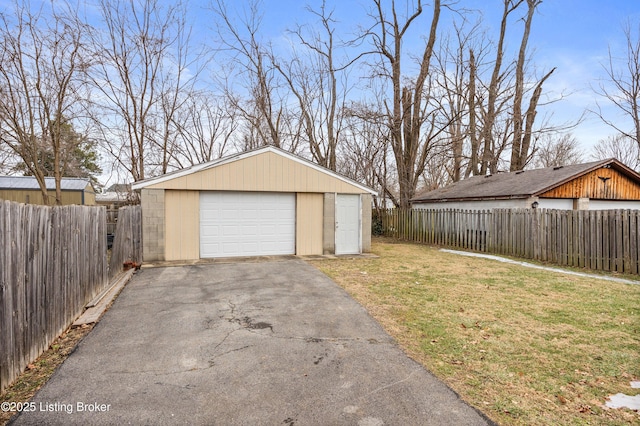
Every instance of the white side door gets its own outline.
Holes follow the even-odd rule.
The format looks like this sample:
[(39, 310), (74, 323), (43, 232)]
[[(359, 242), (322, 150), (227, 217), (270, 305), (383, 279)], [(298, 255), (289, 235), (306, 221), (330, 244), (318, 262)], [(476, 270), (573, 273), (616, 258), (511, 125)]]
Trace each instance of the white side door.
[(335, 239), (336, 246), (335, 251), (336, 254), (358, 254), (361, 252), (360, 233), (360, 194), (337, 194), (336, 201), (336, 208)]

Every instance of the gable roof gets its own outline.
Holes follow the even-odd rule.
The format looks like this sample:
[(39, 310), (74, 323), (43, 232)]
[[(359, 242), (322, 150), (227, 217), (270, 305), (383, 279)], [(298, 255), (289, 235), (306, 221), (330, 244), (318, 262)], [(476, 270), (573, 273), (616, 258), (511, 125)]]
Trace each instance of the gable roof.
[(410, 202), (467, 200), (496, 199), (508, 199), (527, 198), (539, 195), (599, 168), (606, 167), (613, 168), (630, 178), (640, 183), (640, 175), (614, 158), (574, 165), (551, 167), (540, 169), (519, 171), (482, 176), (475, 176), (454, 183), (445, 187), (423, 193), (413, 198)]
[[(29, 176), (0, 176), (0, 189), (29, 190), (40, 190), (40, 187), (35, 177)], [(84, 191), (90, 183), (89, 178), (67, 178), (63, 177), (61, 180), (61, 190), (74, 191)], [(45, 182), (47, 190), (55, 190), (55, 179), (52, 177), (45, 177)]]
[(361, 184), (345, 176), (328, 169), (296, 155), (273, 146), (265, 146), (256, 149), (226, 156), (219, 159), (171, 172), (160, 176), (139, 181), (132, 184), (132, 190), (139, 190), (146, 187), (182, 177), (245, 159), (265, 153), (272, 153), (281, 156), (327, 175), (358, 188), (363, 191), (374, 195), (378, 195), (376, 191)]

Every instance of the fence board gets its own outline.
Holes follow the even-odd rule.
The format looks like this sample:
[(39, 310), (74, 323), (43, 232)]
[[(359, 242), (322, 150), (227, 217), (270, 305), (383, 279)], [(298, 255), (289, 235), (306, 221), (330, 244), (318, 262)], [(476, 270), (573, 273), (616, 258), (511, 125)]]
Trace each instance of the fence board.
[(637, 273), (635, 266), (637, 263), (637, 247), (636, 243), (637, 239), (636, 232), (637, 212), (630, 210), (629, 213), (629, 269), (630, 267), (629, 273), (633, 274)]
[(615, 217), (615, 223), (614, 223), (616, 239), (615, 244), (615, 250), (616, 272), (624, 272), (624, 255), (623, 232), (623, 217), (622, 210), (616, 210)]
[(631, 273), (630, 256), (630, 247), (629, 240), (630, 236), (629, 225), (630, 217), (628, 209), (627, 211), (621, 211), (622, 228), (620, 231), (621, 235), (623, 270), (619, 272)]
[(108, 281), (106, 262), (100, 262), (101, 257), (106, 259), (106, 226), (105, 211), (103, 207), (72, 206), (56, 207), (27, 205), (6, 201), (0, 201), (0, 343), (0, 390), (4, 389), (23, 371), (27, 364), (39, 356), (53, 341), (82, 311), (85, 304), (106, 286)]
[(139, 265), (142, 261), (142, 247), (141, 234), (142, 221), (141, 206), (132, 206), (120, 207), (118, 215), (118, 224), (114, 238), (111, 255), (109, 262), (109, 278), (112, 279), (122, 271), (124, 262), (130, 262)]
[(412, 211), (389, 209), (376, 212), (383, 227), (382, 234), (404, 240), (507, 255), (599, 270), (640, 274), (640, 213), (636, 210), (579, 211), (535, 209), (496, 209), (489, 211), (418, 209)]

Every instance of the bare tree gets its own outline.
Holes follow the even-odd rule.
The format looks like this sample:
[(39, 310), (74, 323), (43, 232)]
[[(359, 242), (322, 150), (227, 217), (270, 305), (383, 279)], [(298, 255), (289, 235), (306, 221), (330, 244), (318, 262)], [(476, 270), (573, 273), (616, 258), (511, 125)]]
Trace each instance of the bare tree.
[(307, 6), (307, 11), (319, 21), (320, 31), (299, 26), (290, 32), (298, 43), (302, 46), (301, 53), (294, 47), (292, 58), (279, 60), (274, 55), (271, 59), (297, 101), (303, 129), (313, 160), (319, 164), (332, 170), (336, 170), (336, 160), (337, 146), (344, 123), (344, 113), (348, 90), (348, 69), (358, 58), (339, 61), (335, 53), (351, 46), (354, 42), (340, 42), (335, 34), (333, 11), (327, 10), (326, 1), (323, 1), (318, 11)]
[(536, 84), (529, 100), (529, 104), (525, 114), (522, 113), (523, 101), (525, 86), (525, 73), (526, 51), (531, 29), (534, 13), (542, 0), (527, 0), (527, 12), (518, 57), (516, 63), (516, 70), (515, 91), (513, 101), (513, 141), (511, 149), (511, 157), (510, 170), (514, 171), (523, 169), (530, 158), (530, 152), (533, 128), (537, 112), (536, 111), (542, 91), (542, 85), (551, 75), (555, 69), (554, 68), (543, 76)]
[(8, 147), (21, 158), (26, 169), (39, 183), (44, 203), (49, 204), (49, 199), (44, 178), (46, 173), (40, 160), (46, 151), (53, 156), (53, 174), (56, 184), (55, 204), (61, 204), (62, 153), (64, 146), (65, 129), (62, 123), (75, 119), (85, 96), (82, 92), (84, 81), (80, 76), (90, 66), (85, 49), (86, 27), (76, 18), (70, 5), (57, 3), (49, 12), (42, 9), (34, 12), (23, 2), (15, 1), (12, 13), (0, 13), (0, 128), (0, 143)]
[(218, 97), (207, 91), (200, 91), (191, 93), (184, 108), (182, 108), (174, 118), (174, 125), (183, 142), (179, 149), (179, 153), (176, 157), (180, 167), (184, 167), (214, 160), (223, 156), (231, 143), (232, 138), (238, 127), (236, 112), (227, 103), (225, 97)]
[[(469, 162), (464, 176), (494, 173), (505, 166), (512, 170), (521, 169), (531, 160), (537, 133), (540, 126), (534, 128), (543, 84), (551, 75), (555, 69), (548, 72), (539, 80), (534, 80), (527, 75), (527, 50), (534, 14), (541, 0), (503, 0), (502, 14), (494, 58), (490, 60), (486, 57), (488, 51), (482, 43), (469, 46), (468, 59), (460, 59), (469, 63), (468, 101), (469, 105)], [(512, 61), (507, 61), (505, 45), (510, 18), (524, 4), (527, 8), (517, 58)], [(483, 67), (491, 64), (488, 81), (483, 80)], [(510, 150), (510, 163), (501, 157)]]
[(341, 143), (338, 147), (337, 168), (339, 172), (372, 188), (377, 189), (380, 196), (374, 199), (374, 208), (385, 208), (387, 198), (392, 200), (397, 205), (397, 194), (393, 190), (397, 181), (391, 176), (395, 171), (392, 166), (394, 157), (390, 155), (389, 139), (389, 129), (386, 116), (380, 113), (376, 107), (362, 103), (353, 103), (344, 110), (344, 129), (342, 133)]
[(455, 159), (450, 156), (443, 145), (443, 149), (436, 150), (427, 163), (422, 174), (422, 191), (429, 191), (443, 187), (454, 181), (453, 179), (456, 177), (456, 170)]
[[(441, 0), (435, 0), (426, 43), (418, 62), (418, 71), (416, 77), (407, 85), (402, 69), (404, 55), (402, 47), (405, 35), (411, 26), (423, 12), (422, 1), (418, 0), (416, 6), (404, 19), (400, 18), (394, 0), (387, 10), (381, 0), (373, 0), (375, 7), (373, 14), (374, 26), (368, 31), (368, 35), (380, 60), (376, 69), (390, 84), (392, 92), (392, 106), (384, 103), (390, 131), (390, 144), (394, 155), (398, 178), (399, 196), (396, 202), (399, 207), (408, 208), (430, 153), (430, 142), (444, 129), (436, 127), (433, 111), (425, 107), (424, 101), (428, 96), (428, 79), (431, 61), (433, 55), (441, 9)], [(428, 133), (424, 134), (426, 128)]]
[[(448, 180), (457, 181), (463, 178), (465, 168), (470, 174), (471, 163), (478, 165), (478, 138), (475, 132), (469, 130), (478, 128), (477, 90), (475, 86), (477, 76), (476, 53), (485, 54), (486, 48), (484, 44), (487, 37), (477, 31), (480, 25), (476, 24), (469, 30), (465, 29), (468, 21), (464, 20), (461, 24), (454, 22), (454, 30), (441, 38), (439, 48), (434, 57), (435, 61), (432, 74), (436, 90), (434, 97), (444, 99), (441, 113), (446, 117), (446, 121), (450, 123), (443, 134), (446, 139), (446, 149), (434, 155), (439, 158), (435, 161), (447, 166), (441, 168), (442, 174), (448, 177), (428, 178), (438, 182)], [(427, 166), (428, 173), (431, 177), (437, 168)], [(448, 156), (452, 161), (443, 161)]]
[[(475, 52), (470, 49), (470, 77), (471, 81), (469, 93), (469, 98), (473, 107), (470, 112), (471, 151), (471, 161), (466, 175), (484, 175), (488, 171), (493, 173), (497, 171), (496, 140), (494, 130), (498, 117), (506, 106), (505, 102), (500, 99), (501, 91), (504, 81), (508, 74), (503, 68), (505, 50), (504, 46), (509, 16), (522, 4), (524, 0), (503, 0), (503, 9), (498, 40), (496, 50), (496, 54), (490, 80), (486, 90), (486, 104), (476, 103), (481, 97), (478, 92), (478, 85), (476, 80), (479, 75)], [(476, 107), (481, 109), (482, 125), (479, 125), (478, 114)]]
[(593, 148), (593, 157), (597, 160), (603, 160), (611, 158), (615, 158), (636, 171), (640, 172), (640, 148), (634, 139), (622, 134), (618, 134), (616, 135), (612, 135), (605, 139), (599, 141)]
[(560, 166), (578, 164), (583, 161), (582, 152), (580, 149), (578, 140), (571, 134), (565, 134), (561, 136), (551, 134), (547, 134), (542, 139), (538, 145), (532, 162), (535, 168), (545, 168), (555, 166)]
[(603, 97), (631, 120), (631, 126), (626, 127), (628, 123), (621, 123), (606, 117), (599, 104), (595, 113), (607, 124), (625, 137), (633, 140), (640, 147), (640, 25), (634, 30), (630, 21), (624, 28), (626, 51), (624, 57), (616, 57), (610, 46), (607, 64), (602, 65), (607, 76), (596, 91), (597, 94)]
[(103, 133), (106, 148), (111, 155), (129, 173), (135, 182), (157, 173), (165, 173), (169, 168), (176, 142), (172, 137), (175, 133), (171, 127), (174, 115), (186, 99), (183, 92), (193, 83), (193, 79), (198, 73), (191, 69), (188, 77), (185, 70), (191, 65), (189, 49), (189, 32), (186, 22), (184, 4), (178, 3), (164, 8), (159, 0), (101, 0), (99, 4), (106, 32), (97, 36), (95, 42), (98, 47), (96, 54), (100, 59), (100, 64), (93, 76), (93, 82), (100, 95), (96, 97), (100, 103), (101, 112), (95, 117)]
[(236, 109), (247, 123), (242, 143), (246, 149), (262, 145), (272, 145), (292, 151), (296, 149), (299, 135), (293, 135), (294, 141), (286, 139), (299, 127), (291, 121), (294, 117), (287, 111), (285, 103), (278, 90), (282, 84), (278, 79), (280, 75), (271, 60), (273, 56), (266, 44), (261, 41), (259, 32), (262, 18), (259, 0), (252, 0), (244, 11), (244, 17), (236, 20), (223, 0), (213, 0), (212, 9), (217, 18), (216, 28), (218, 32), (220, 45), (216, 50), (226, 53), (237, 78), (232, 80), (241, 81), (240, 88), (237, 83), (231, 85), (228, 79), (223, 86), (231, 106)]
[(5, 174), (9, 173), (16, 165), (16, 162), (19, 157), (16, 156), (14, 151), (6, 144), (2, 142), (4, 138), (1, 133), (3, 133), (1, 126), (0, 129), (0, 173)]

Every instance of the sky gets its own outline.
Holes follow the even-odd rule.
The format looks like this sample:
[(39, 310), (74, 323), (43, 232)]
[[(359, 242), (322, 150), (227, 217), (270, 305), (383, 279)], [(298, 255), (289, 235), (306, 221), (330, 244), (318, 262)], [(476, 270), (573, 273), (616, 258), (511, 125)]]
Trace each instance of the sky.
[[(553, 122), (559, 124), (582, 121), (571, 131), (585, 151), (589, 151), (594, 144), (616, 132), (587, 110), (595, 110), (597, 100), (608, 117), (622, 121), (615, 109), (610, 108), (605, 100), (594, 93), (593, 88), (597, 88), (605, 75), (602, 64), (607, 61), (610, 47), (613, 53), (624, 52), (624, 39), (623, 26), (628, 21), (637, 29), (640, 24), (640, 0), (543, 0), (534, 19), (529, 44), (530, 51), (533, 55), (533, 63), (539, 76), (557, 66), (551, 78), (544, 83), (544, 91), (550, 97), (560, 100), (540, 109), (538, 114), (551, 114)], [(302, 22), (309, 17), (305, 10), (306, 3), (316, 8), (321, 1), (264, 0), (265, 12), (263, 24), (266, 32), (271, 37), (284, 36), (287, 28), (291, 28), (295, 22)], [(458, 0), (458, 5), (474, 11), (470, 17), (483, 15), (484, 25), (497, 40), (502, 9), (502, 0)], [(335, 8), (335, 16), (345, 28), (355, 28), (355, 22), (366, 22), (366, 11), (372, 3), (365, 0), (347, 0), (337, 1), (327, 0), (327, 6)], [(453, 15), (445, 10), (441, 17), (441, 30), (451, 26)], [(518, 49), (520, 40), (520, 32), (506, 41), (514, 49)], [(416, 39), (416, 48), (420, 41)], [(398, 5), (404, 2), (397, 0)]]
[[(609, 50), (616, 56), (625, 51), (623, 27), (627, 21), (638, 27), (640, 23), (640, 0), (545, 0), (540, 7), (539, 14), (535, 17), (530, 45), (535, 49), (534, 61), (548, 70), (556, 65), (557, 69), (544, 88), (557, 92), (564, 91), (568, 94), (566, 99), (552, 106), (555, 115), (559, 118), (565, 117), (570, 120), (577, 120), (583, 111), (596, 108), (596, 100), (602, 107), (608, 117), (618, 117), (617, 111), (607, 107), (607, 102), (597, 96), (592, 89), (598, 87), (605, 75), (603, 65), (608, 60)], [(592, 114), (586, 114), (584, 121), (572, 131), (583, 147), (588, 148), (600, 140), (616, 132)]]
[[(569, 131), (575, 136), (584, 152), (583, 157), (585, 161), (591, 160), (591, 147), (600, 140), (616, 132), (588, 110), (595, 110), (597, 101), (608, 118), (621, 123), (631, 122), (608, 105), (607, 100), (593, 93), (605, 75), (603, 65), (608, 59), (609, 47), (616, 57), (624, 53), (624, 25), (627, 21), (638, 30), (640, 26), (640, 0), (543, 0), (534, 19), (529, 44), (533, 68), (538, 78), (556, 66), (556, 70), (544, 85), (544, 94), (541, 103), (549, 99), (559, 99), (538, 109), (538, 122), (546, 116), (556, 125), (581, 122)], [(318, 10), (322, 0), (262, 0), (263, 20), (261, 30), (264, 40), (285, 46), (291, 39), (287, 30), (314, 20), (306, 10), (307, 5)], [(372, 6), (372, 0), (326, 0), (327, 9), (333, 9), (339, 33), (347, 37), (358, 32), (359, 27), (371, 22), (366, 13)], [(457, 3), (454, 7), (463, 7), (468, 10), (467, 18), (473, 21), (482, 18), (482, 24), (492, 39), (497, 39), (502, 8), (502, 0), (443, 0)], [(214, 45), (217, 32), (213, 27), (214, 17), (207, 7), (211, 0), (184, 0), (187, 5), (194, 41)], [(430, 0), (425, 0), (425, 15), (419, 24), (414, 25), (405, 46), (406, 50), (419, 54), (423, 48), (431, 14)], [(78, 0), (80, 13), (92, 20), (99, 21), (98, 0)], [(522, 24), (511, 19), (507, 43), (512, 52), (519, 47)], [(456, 14), (444, 8), (440, 21), (440, 33), (450, 30)], [(230, 8), (241, 9), (249, 0), (226, 0)], [(397, 6), (411, 4), (417, 0), (396, 0)], [(0, 0), (0, 8), (5, 9), (14, 0)], [(30, 0), (35, 3), (42, 1), (47, 3), (54, 0)], [(170, 4), (171, 0), (159, 0)]]

